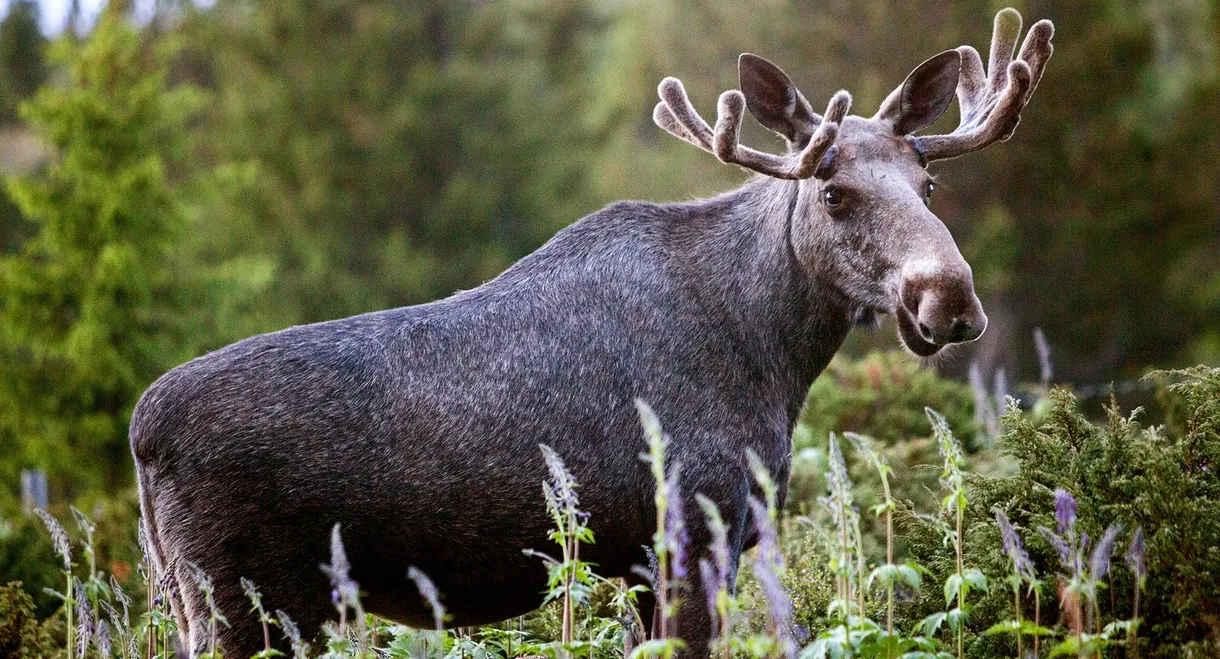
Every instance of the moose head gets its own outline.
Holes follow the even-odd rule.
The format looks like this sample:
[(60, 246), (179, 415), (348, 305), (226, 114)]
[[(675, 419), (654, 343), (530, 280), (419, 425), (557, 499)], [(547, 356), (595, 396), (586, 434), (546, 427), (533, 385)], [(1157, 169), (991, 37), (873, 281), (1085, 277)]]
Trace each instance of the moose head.
[[(946, 227), (929, 208), (935, 184), (926, 167), (932, 161), (957, 157), (1011, 137), (1052, 53), (1053, 25), (1046, 19), (1033, 25), (1014, 60), (1014, 50), (1021, 31), (1021, 16), (1009, 8), (996, 15), (988, 65), (970, 45), (941, 53), (918, 65), (869, 118), (848, 115), (852, 97), (845, 91), (835, 93), (820, 116), (781, 68), (760, 57), (744, 53), (739, 60), (740, 89), (721, 94), (714, 130), (695, 111), (679, 79), (667, 78), (659, 86), (660, 101), (653, 113), (654, 121), (669, 133), (728, 162), (770, 177), (797, 181), (799, 190), (787, 239), (807, 275), (841, 296), (858, 324), (874, 325), (879, 314), (894, 313), (901, 341), (915, 356), (930, 357), (948, 345), (978, 339), (988, 322), (974, 289), (972, 272)], [(765, 153), (740, 144), (738, 135), (746, 108), (764, 126), (786, 139), (789, 149), (785, 155)], [(956, 95), (960, 106), (960, 126), (946, 135), (915, 135), (946, 112)]]

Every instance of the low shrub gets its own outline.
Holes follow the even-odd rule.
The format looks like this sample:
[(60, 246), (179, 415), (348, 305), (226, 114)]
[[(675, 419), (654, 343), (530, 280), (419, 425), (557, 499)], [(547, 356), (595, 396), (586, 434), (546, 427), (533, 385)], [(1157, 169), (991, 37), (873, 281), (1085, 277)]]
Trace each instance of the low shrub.
[(11, 659), (49, 659), (59, 652), (52, 640), (52, 632), (50, 628), (55, 621), (41, 622), (35, 608), (33, 599), (23, 590), (21, 581), (14, 581), (0, 587), (0, 657)]
[[(1142, 408), (1125, 415), (1112, 403), (1104, 421), (1095, 423), (1082, 414), (1077, 401), (1067, 389), (1052, 390), (1046, 412), (1035, 419), (1011, 405), (1001, 420), (1004, 428), (999, 444), (1019, 468), (1007, 477), (972, 477), (967, 546), (973, 562), (993, 576), (1012, 571), (1005, 554), (995, 550), (1002, 545), (999, 531), (992, 522), (996, 508), (1004, 513), (1024, 540), (1038, 577), (1046, 584), (1042, 622), (1071, 621), (1058, 607), (1059, 594), (1070, 584), (1060, 575), (1060, 553), (1038, 529), (1056, 529), (1056, 489), (1069, 493), (1076, 502), (1077, 524), (1095, 546), (1109, 528), (1122, 527), (1118, 550), (1126, 551), (1136, 529), (1143, 529), (1147, 572), (1139, 608), (1140, 657), (1220, 656), (1220, 368), (1198, 368), (1152, 375), (1164, 385), (1158, 394), (1167, 422), (1162, 425), (1148, 425)], [(1130, 568), (1118, 566), (1101, 585), (1100, 608), (1103, 619), (1124, 620), (1133, 617), (1137, 580)], [(950, 569), (938, 530), (924, 519), (907, 514), (901, 524), (912, 552), (938, 575)], [(1012, 616), (1011, 590), (994, 589), (972, 612), (971, 626), (977, 633)], [(990, 657), (1013, 653), (1012, 638), (977, 636), (969, 656)], [(1032, 617), (1033, 598), (1024, 597), (1021, 604)]]
[(914, 438), (931, 436), (924, 410), (929, 407), (942, 412), (970, 453), (977, 447), (974, 440), (980, 429), (974, 418), (974, 394), (968, 385), (938, 376), (934, 369), (925, 368), (901, 351), (872, 352), (859, 360), (836, 356), (811, 387), (799, 422), (805, 428), (797, 437), (797, 450), (809, 446), (824, 447), (829, 432), (853, 432), (870, 437), (888, 446), (906, 442)]

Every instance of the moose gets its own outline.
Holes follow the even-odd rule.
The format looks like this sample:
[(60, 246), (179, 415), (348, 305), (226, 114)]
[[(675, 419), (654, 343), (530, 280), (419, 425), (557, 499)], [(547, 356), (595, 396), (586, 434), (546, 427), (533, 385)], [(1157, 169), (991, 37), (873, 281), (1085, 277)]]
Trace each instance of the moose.
[[(901, 343), (918, 358), (981, 336), (987, 324), (968, 264), (929, 204), (934, 185), (926, 166), (1010, 138), (1051, 54), (1053, 27), (1046, 19), (1032, 26), (1017, 52), (1022, 18), (1010, 8), (997, 14), (987, 65), (969, 45), (941, 53), (918, 65), (869, 118), (848, 114), (852, 96), (839, 90), (820, 116), (780, 67), (748, 53), (739, 59), (740, 88), (720, 95), (714, 128), (701, 119), (677, 78), (663, 80), (653, 118), (664, 131), (754, 174), (742, 187), (712, 198), (673, 204), (617, 202), (580, 220), (482, 286), (430, 303), (291, 328), (246, 339), (170, 370), (147, 389), (132, 414), (130, 432), (145, 527), (154, 565), (165, 577), (188, 652), (199, 654), (207, 642), (207, 607), (192, 576), (194, 565), (214, 578), (214, 601), (232, 625), (218, 632), (227, 656), (247, 657), (263, 648), (263, 635), (238, 586), (242, 576), (258, 584), (268, 602), (290, 614), (308, 636), (333, 614), (330, 586), (319, 565), (327, 561), (332, 527), (338, 523), (367, 611), (410, 625), (431, 627), (431, 612), (407, 575), (412, 566), (433, 578), (454, 627), (488, 624), (525, 613), (542, 603), (546, 569), (523, 549), (547, 550), (549, 524), (538, 488), (547, 476), (540, 443), (553, 448), (574, 474), (597, 541), (583, 552), (602, 574), (638, 580), (656, 524), (651, 474), (638, 457), (644, 445), (634, 400), (648, 401), (665, 426), (685, 498), (700, 493), (716, 503), (728, 525), (733, 560), (756, 542), (748, 502), (758, 491), (744, 456), (752, 449), (780, 485), (788, 481), (794, 425), (810, 386), (855, 326), (875, 328), (883, 314), (894, 314)], [(685, 657), (706, 657), (713, 630), (695, 569), (674, 618)], [(782, 156), (755, 150), (738, 142), (746, 110), (788, 144)], [(707, 555), (710, 535), (697, 505), (686, 505), (690, 566)], [(957, 97), (960, 125), (948, 134), (919, 136)]]

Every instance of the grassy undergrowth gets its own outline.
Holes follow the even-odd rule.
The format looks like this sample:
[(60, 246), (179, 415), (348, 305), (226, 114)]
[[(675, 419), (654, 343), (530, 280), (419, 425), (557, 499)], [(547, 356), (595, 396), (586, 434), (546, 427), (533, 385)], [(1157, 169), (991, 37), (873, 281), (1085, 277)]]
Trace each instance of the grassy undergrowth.
[[(335, 617), (317, 638), (302, 639), (293, 622), (246, 581), (249, 611), (211, 611), (207, 626), (218, 632), (232, 616), (255, 615), (263, 625), (267, 648), (257, 656), (396, 657), (671, 657), (681, 644), (668, 633), (686, 582), (695, 577), (710, 585), (705, 603), (714, 621), (713, 657), (1029, 657), (1217, 657), (1220, 606), (1220, 369), (1198, 368), (1159, 376), (1164, 423), (1148, 426), (1140, 409), (1123, 416), (1114, 405), (1099, 424), (1084, 417), (1069, 391), (1055, 390), (1031, 412), (1009, 404), (995, 440), (960, 442), (946, 417), (926, 409), (926, 437), (879, 440), (859, 433), (829, 434), (824, 442), (798, 432), (793, 486), (787, 507), (780, 509), (777, 486), (755, 460), (752, 464), (762, 497), (750, 503), (760, 544), (742, 558), (737, 586), (732, 587), (725, 526), (712, 502), (683, 491), (679, 474), (668, 466), (663, 424), (641, 403), (645, 456), (656, 479), (657, 525), (649, 580), (661, 610), (656, 637), (646, 640), (635, 604), (643, 589), (600, 577), (581, 557), (581, 547), (596, 542), (580, 505), (579, 488), (559, 456), (542, 446), (551, 473), (539, 501), (554, 519), (553, 550), (536, 554), (549, 575), (545, 607), (527, 616), (482, 629), (444, 630), (445, 598), (426, 575), (412, 569), (410, 576), (435, 613), (435, 629), (411, 629), (364, 614), (336, 526), (328, 571), (335, 588)], [(0, 588), (0, 657), (170, 657), (176, 652), (177, 636), (161, 581), (136, 553), (133, 566), (115, 558), (106, 508), (100, 524), (72, 508), (71, 534), (51, 515), (43, 515), (43, 550), (59, 564), (51, 596), (15, 582)], [(709, 558), (689, 565), (685, 523), (703, 517), (714, 532)], [(0, 526), (0, 548), (8, 553), (33, 521), (20, 519)], [(194, 581), (206, 597), (214, 585), (201, 571)], [(918, 496), (903, 496), (908, 480), (923, 484)], [(986, 474), (971, 470), (972, 461), (987, 462)], [(209, 656), (220, 657), (223, 649), (208, 643)]]

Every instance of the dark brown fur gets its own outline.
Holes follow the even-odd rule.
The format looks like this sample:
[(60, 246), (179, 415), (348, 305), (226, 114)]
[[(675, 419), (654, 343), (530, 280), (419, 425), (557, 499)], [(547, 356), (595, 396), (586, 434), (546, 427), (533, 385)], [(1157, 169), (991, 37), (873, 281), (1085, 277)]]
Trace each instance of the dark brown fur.
[[(878, 314), (897, 313), (903, 342), (921, 356), (978, 335), (986, 324), (966, 265), (946, 228), (926, 206), (929, 180), (917, 142), (907, 134), (940, 116), (957, 86), (960, 57), (952, 50), (918, 68), (871, 119), (845, 115), (849, 98), (838, 94), (825, 118), (815, 116), (781, 70), (758, 58), (743, 58), (743, 89), (760, 97), (722, 100), (722, 109), (740, 114), (743, 104), (792, 143), (793, 153), (775, 157), (739, 149), (731, 115), (699, 134), (671, 113), (658, 119), (689, 141), (758, 169), (793, 166), (710, 200), (678, 204), (618, 203), (582, 219), (484, 286), (421, 306), (390, 310), (253, 337), (175, 368), (149, 387), (132, 416), (131, 433), (145, 519), (156, 563), (175, 583), (174, 607), (195, 653), (204, 645), (206, 612), (187, 565), (196, 564), (215, 579), (217, 603), (233, 625), (220, 633), (228, 656), (244, 657), (262, 648), (262, 635), (237, 584), (244, 575), (262, 588), (268, 607), (284, 609), (311, 635), (333, 613), (328, 582), (318, 565), (327, 560), (330, 528), (338, 522), (368, 610), (416, 626), (431, 626), (431, 616), (406, 574), (413, 565), (435, 580), (454, 626), (482, 625), (523, 613), (539, 605), (546, 570), (522, 549), (550, 550), (540, 485), (546, 474), (538, 443), (552, 446), (575, 474), (598, 541), (583, 556), (607, 576), (631, 576), (654, 530), (653, 483), (638, 455), (645, 446), (632, 401), (641, 397), (654, 407), (670, 436), (686, 497), (702, 493), (718, 504), (730, 528), (734, 557), (752, 543), (747, 501), (754, 487), (742, 455), (753, 448), (779, 483), (787, 483), (793, 426), (811, 383), (855, 324), (871, 324)], [(677, 617), (688, 656), (705, 656), (711, 629), (697, 580)], [(690, 500), (691, 566), (706, 553), (707, 530)]]

